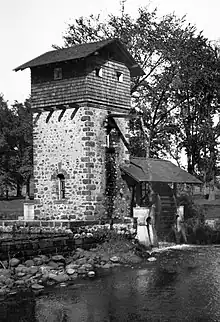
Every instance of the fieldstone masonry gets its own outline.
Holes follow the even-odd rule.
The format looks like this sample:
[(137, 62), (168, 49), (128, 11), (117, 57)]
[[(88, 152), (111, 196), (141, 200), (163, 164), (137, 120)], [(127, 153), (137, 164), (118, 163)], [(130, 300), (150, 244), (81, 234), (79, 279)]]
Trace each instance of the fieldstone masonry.
[[(106, 133), (103, 125), (108, 113), (107, 109), (99, 105), (95, 107), (90, 107), (86, 104), (82, 104), (72, 120), (70, 119), (74, 109), (67, 109), (60, 120), (58, 121), (61, 111), (56, 109), (47, 123), (46, 120), (49, 112), (43, 112), (34, 126), (34, 176), (35, 188), (34, 192), (35, 206), (35, 219), (40, 220), (92, 220), (100, 216), (105, 212), (104, 205), (105, 181), (105, 161)], [(127, 203), (126, 197), (129, 193), (128, 188), (121, 178), (120, 173), (119, 165), (129, 159), (129, 155), (127, 150), (122, 141), (119, 139), (116, 147), (118, 180), (118, 198), (115, 199), (117, 204), (119, 198), (122, 202), (121, 207), (117, 207), (117, 211), (121, 214), (126, 215)], [(59, 199), (59, 195), (58, 188), (59, 182), (58, 175), (63, 174), (65, 181), (65, 199)], [(128, 122), (124, 119), (118, 119), (117, 122), (128, 139)]]

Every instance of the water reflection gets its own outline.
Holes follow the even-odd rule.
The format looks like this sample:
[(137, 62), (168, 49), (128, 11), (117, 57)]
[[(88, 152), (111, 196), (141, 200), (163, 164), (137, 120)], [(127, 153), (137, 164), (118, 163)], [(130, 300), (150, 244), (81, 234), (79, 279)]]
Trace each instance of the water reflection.
[(149, 264), (136, 269), (121, 269), (113, 273), (92, 281), (84, 281), (77, 285), (73, 285), (66, 288), (53, 288), (46, 294), (33, 301), (22, 303), (22, 309), (15, 303), (7, 306), (0, 304), (0, 315), (0, 321), (5, 321), (62, 322), (107, 322), (118, 321), (122, 322), (147, 321), (191, 321), (220, 321), (220, 266), (219, 261), (220, 249), (215, 247), (196, 247), (186, 250), (172, 251), (162, 254), (157, 263)]

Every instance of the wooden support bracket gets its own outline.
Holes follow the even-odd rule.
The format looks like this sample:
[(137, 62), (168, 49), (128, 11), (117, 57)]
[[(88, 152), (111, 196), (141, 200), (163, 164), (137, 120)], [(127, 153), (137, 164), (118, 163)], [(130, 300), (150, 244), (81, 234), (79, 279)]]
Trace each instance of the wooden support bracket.
[(71, 120), (74, 118), (79, 108), (80, 107), (75, 107), (75, 108), (72, 113), (70, 117)]
[(36, 124), (40, 117), (42, 113), (43, 112), (39, 111), (36, 116), (33, 122), (33, 125), (37, 125)]
[(121, 113), (109, 113), (107, 116), (107, 118), (111, 118), (115, 117), (116, 118), (120, 118), (133, 119), (137, 117), (137, 114), (134, 113), (134, 114), (127, 113), (129, 114)]
[(46, 123), (48, 123), (51, 117), (54, 112), (54, 109), (51, 109), (46, 119)]
[(62, 118), (66, 110), (66, 108), (63, 108), (61, 111), (60, 116), (59, 114), (58, 121), (59, 121), (59, 123)]
[(117, 123), (113, 117), (112, 120), (114, 124), (114, 126), (117, 130), (119, 134), (121, 139), (128, 151), (130, 151), (130, 146), (123, 134), (120, 129)]

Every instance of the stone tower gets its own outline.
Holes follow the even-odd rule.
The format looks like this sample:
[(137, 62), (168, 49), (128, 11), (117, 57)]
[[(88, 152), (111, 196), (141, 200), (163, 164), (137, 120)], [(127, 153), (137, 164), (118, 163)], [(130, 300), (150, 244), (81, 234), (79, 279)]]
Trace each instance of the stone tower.
[[(61, 219), (78, 220), (93, 220), (104, 211), (104, 198), (106, 190), (106, 151), (110, 150), (114, 152), (115, 158), (114, 162), (117, 166), (129, 158), (126, 141), (127, 137), (127, 117), (130, 107), (130, 76), (142, 76), (143, 72), (120, 41), (116, 39), (78, 45), (69, 48), (51, 51), (44, 54), (16, 68), (15, 71), (31, 68), (31, 94), (33, 113), (33, 127), (34, 181), (35, 185), (34, 194), (35, 203), (34, 208), (35, 219), (44, 220), (57, 220)], [(120, 176), (120, 169), (116, 166), (117, 177)], [(121, 190), (117, 186), (122, 198), (124, 185)]]

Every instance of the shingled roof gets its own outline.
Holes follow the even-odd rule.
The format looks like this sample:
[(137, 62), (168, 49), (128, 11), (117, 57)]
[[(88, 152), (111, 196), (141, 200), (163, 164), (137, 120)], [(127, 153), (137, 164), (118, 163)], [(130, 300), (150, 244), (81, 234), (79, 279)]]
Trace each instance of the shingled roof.
[(105, 47), (112, 45), (117, 47), (121, 54), (124, 58), (125, 63), (131, 72), (132, 76), (139, 76), (144, 74), (143, 70), (137, 64), (134, 59), (123, 44), (121, 43), (119, 39), (109, 39), (101, 41), (88, 43), (76, 45), (72, 47), (50, 51), (43, 54), (19, 66), (14, 69), (16, 71), (23, 70), (29, 68), (65, 61), (75, 60), (78, 59), (85, 58), (91, 55)]
[(149, 158), (148, 159), (144, 158), (140, 158), (132, 158), (129, 165), (121, 167), (124, 172), (138, 182), (155, 182), (178, 183), (199, 184), (203, 183), (195, 177), (190, 174), (186, 171), (175, 165), (172, 162), (165, 160)]

